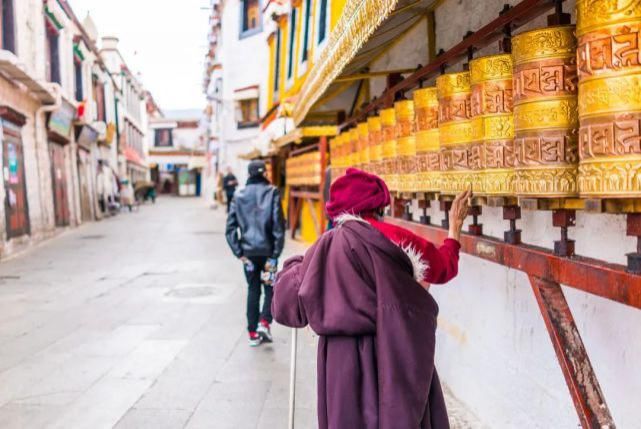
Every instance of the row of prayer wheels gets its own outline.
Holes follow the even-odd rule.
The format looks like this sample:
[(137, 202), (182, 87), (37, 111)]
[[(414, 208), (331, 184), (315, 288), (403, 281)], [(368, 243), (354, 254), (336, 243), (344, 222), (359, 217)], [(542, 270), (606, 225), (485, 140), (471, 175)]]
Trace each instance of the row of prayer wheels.
[(512, 38), (512, 53), (488, 56), (469, 61), (469, 71), (441, 75), (436, 80), (436, 87), (415, 89), (410, 99), (400, 101), (354, 128), (339, 135), (330, 142), (332, 166), (337, 175), (350, 165), (381, 175), (393, 192), (437, 192), (453, 195), (472, 186), (477, 195), (539, 197), (641, 197), (641, 9), (632, 2), (625, 3), (600, 0), (577, 0), (577, 26), (554, 26), (522, 33)]

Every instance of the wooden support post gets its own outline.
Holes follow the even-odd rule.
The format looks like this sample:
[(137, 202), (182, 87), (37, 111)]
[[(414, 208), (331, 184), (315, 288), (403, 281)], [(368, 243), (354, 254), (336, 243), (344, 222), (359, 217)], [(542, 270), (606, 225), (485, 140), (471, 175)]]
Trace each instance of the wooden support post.
[(320, 137), (319, 145), (321, 173), (321, 179), (319, 188), (319, 192), (321, 196), (320, 203), (321, 207), (320, 230), (320, 234), (324, 233), (327, 225), (327, 222), (325, 210), (325, 187), (330, 185), (326, 183), (327, 178), (326, 176), (326, 172), (328, 165), (328, 144), (326, 135)]
[(510, 229), (504, 232), (504, 242), (511, 244), (521, 244), (521, 230), (516, 229), (516, 220), (521, 219), (521, 211), (520, 207), (515, 205), (509, 206), (503, 206), (503, 220), (509, 220), (510, 224)]
[(569, 257), (574, 256), (575, 252), (574, 240), (570, 240), (568, 237), (568, 228), (574, 226), (576, 221), (576, 210), (561, 209), (561, 210), (553, 210), (553, 226), (561, 228), (561, 239), (554, 242), (554, 251), (557, 256)]
[(444, 218), (442, 221), (442, 227), (446, 229), (449, 229), (449, 209), (450, 211), (452, 205), (452, 201), (450, 200), (441, 200), (439, 201), (440, 205), (440, 210), (444, 212)]
[(469, 225), (468, 230), (470, 234), (478, 236), (483, 235), (483, 225), (478, 223), (478, 218), (482, 213), (482, 206), (478, 205), (475, 205), (470, 207), (469, 211), (469, 215), (471, 215), (473, 219), (473, 223)]
[(641, 214), (636, 213), (627, 215), (627, 236), (635, 236), (637, 240), (637, 248), (636, 252), (627, 254), (627, 268), (630, 273), (641, 274)]
[(431, 218), (427, 214), (427, 209), (430, 207), (431, 203), (426, 194), (424, 194), (423, 198), (418, 201), (419, 206), (422, 210), (422, 214), (420, 218), (419, 222), (424, 225), (429, 225), (431, 222)]
[(594, 371), (577, 328), (570, 309), (559, 284), (530, 275), (530, 282), (564, 376), (582, 426), (585, 429), (600, 428), (614, 429), (615, 425)]

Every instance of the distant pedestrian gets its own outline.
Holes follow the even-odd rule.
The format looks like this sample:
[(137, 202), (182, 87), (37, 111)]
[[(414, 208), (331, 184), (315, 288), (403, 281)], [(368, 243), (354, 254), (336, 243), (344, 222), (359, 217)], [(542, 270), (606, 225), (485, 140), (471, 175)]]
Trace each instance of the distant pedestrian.
[(226, 174), (223, 178), (223, 189), (225, 193), (227, 201), (227, 213), (229, 213), (231, 205), (234, 195), (236, 189), (238, 185), (238, 181), (232, 171), (230, 167), (226, 167)]
[[(252, 161), (249, 166), (249, 178), (244, 189), (237, 191), (231, 202), (226, 228), (227, 241), (235, 256), (242, 260), (248, 287), (247, 307), (246, 311), (250, 346), (257, 346), (263, 341), (272, 342), (270, 327), (272, 321), (271, 306), (273, 287), (268, 276), (277, 266), (284, 244), (285, 227), (279, 190), (270, 184), (265, 177), (266, 167), (264, 161)], [(264, 292), (264, 299), (262, 310), (260, 309), (261, 285)]]
[(134, 190), (131, 183), (129, 179), (121, 179), (121, 206), (129, 208), (130, 213), (133, 209), (135, 195), (134, 194)]
[(287, 260), (274, 285), (273, 310), (276, 321), (285, 325), (298, 328), (308, 325), (320, 336), (318, 346), (318, 425), (319, 429), (368, 428), (404, 428), (439, 429), (449, 428), (447, 413), (438, 375), (434, 367), (435, 335), (438, 306), (424, 282), (443, 284), (456, 276), (458, 270), (460, 230), (467, 213), (467, 200), (472, 194), (468, 191), (456, 197), (451, 208), (449, 237), (440, 248), (405, 229), (384, 222), (382, 218), (383, 209), (390, 204), (390, 194), (384, 182), (376, 176), (354, 169), (349, 170), (332, 185), (326, 209), (335, 227), (326, 233), (303, 255)]

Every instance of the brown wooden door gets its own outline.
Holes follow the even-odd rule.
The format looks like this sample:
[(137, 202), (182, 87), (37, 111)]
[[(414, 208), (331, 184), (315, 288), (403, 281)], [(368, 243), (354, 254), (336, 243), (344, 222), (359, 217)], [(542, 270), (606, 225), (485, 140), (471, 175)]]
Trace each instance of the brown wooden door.
[(89, 174), (90, 176), (90, 169), (88, 155), (89, 153), (79, 148), (78, 153), (78, 163), (77, 161), (79, 191), (81, 207), (81, 213), (82, 221), (85, 222), (92, 220), (91, 202), (90, 183)]
[(7, 239), (9, 239), (30, 233), (30, 227), (26, 189), (23, 152), (23, 148), (19, 136), (20, 129), (16, 127), (15, 134), (12, 132), (11, 125), (5, 122), (4, 126), (2, 167), (5, 190), (5, 213), (6, 219)]
[(56, 226), (67, 226), (70, 222), (69, 203), (68, 198), (65, 162), (65, 149), (63, 145), (53, 143), (49, 144), (51, 162), (52, 178), (55, 219)]

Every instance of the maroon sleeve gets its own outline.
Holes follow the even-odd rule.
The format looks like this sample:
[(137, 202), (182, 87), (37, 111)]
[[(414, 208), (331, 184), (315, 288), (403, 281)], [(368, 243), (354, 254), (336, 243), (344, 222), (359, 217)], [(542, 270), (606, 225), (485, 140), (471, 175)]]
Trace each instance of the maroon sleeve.
[(296, 256), (287, 260), (282, 271), (278, 273), (274, 285), (272, 303), (272, 315), (277, 322), (283, 325), (294, 328), (300, 328), (306, 326), (308, 323), (304, 308), (299, 298), (299, 290), (301, 285), (302, 279), (301, 271), (304, 259), (303, 256)]
[(404, 247), (409, 245), (422, 254), (422, 259), (429, 267), (425, 274), (424, 281), (433, 284), (442, 284), (446, 283), (455, 277), (458, 272), (458, 267), (460, 244), (455, 240), (447, 238), (441, 247), (437, 247), (432, 243), (404, 228), (392, 224), (376, 221), (368, 220), (370, 223), (392, 241)]

